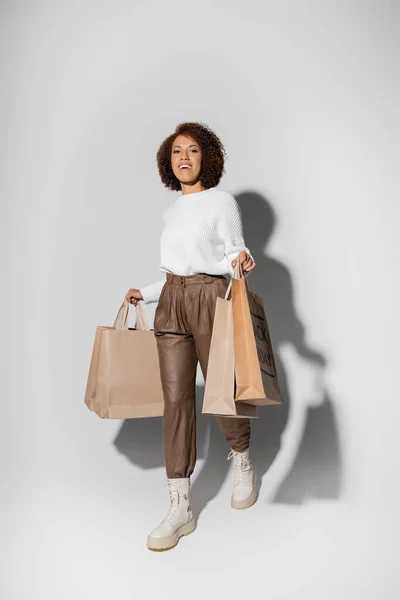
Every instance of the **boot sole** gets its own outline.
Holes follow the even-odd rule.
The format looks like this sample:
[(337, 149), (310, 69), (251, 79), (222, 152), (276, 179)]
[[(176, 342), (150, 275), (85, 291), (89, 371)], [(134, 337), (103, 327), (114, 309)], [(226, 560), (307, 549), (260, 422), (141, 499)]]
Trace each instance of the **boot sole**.
[(195, 531), (197, 525), (195, 519), (192, 520), (178, 528), (174, 535), (158, 538), (154, 538), (148, 535), (147, 542), (147, 548), (152, 551), (157, 551), (159, 552), (169, 550), (175, 547), (182, 536), (186, 536), (190, 534)]
[(249, 497), (244, 500), (240, 501), (234, 500), (233, 496), (231, 499), (231, 507), (238, 510), (243, 510), (249, 508), (254, 505), (258, 497), (257, 484), (257, 478), (254, 472), (253, 481), (253, 490)]

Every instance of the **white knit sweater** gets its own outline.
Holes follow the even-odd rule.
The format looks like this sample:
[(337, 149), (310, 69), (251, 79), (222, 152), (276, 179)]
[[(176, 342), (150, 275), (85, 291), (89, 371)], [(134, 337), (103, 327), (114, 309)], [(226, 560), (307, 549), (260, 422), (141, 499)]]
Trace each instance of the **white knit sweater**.
[[(233, 268), (231, 263), (243, 249), (251, 256), (249, 249), (245, 246), (240, 208), (235, 198), (229, 192), (213, 187), (203, 191), (187, 194), (180, 194), (172, 205), (164, 211), (163, 218), (165, 225), (160, 238), (160, 250), (161, 260), (159, 271), (182, 275), (190, 275), (199, 273), (218, 274), (233, 274)], [(140, 289), (145, 304), (158, 301), (162, 288), (166, 280), (167, 277)]]

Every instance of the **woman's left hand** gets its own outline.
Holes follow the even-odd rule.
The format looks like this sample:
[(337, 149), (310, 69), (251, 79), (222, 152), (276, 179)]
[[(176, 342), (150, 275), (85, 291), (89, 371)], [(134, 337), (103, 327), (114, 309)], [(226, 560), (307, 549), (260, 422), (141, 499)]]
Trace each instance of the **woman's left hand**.
[(237, 258), (232, 261), (232, 265), (234, 268), (238, 259), (239, 259), (243, 271), (249, 272), (255, 268), (256, 264), (252, 259), (250, 255), (245, 251), (241, 251)]

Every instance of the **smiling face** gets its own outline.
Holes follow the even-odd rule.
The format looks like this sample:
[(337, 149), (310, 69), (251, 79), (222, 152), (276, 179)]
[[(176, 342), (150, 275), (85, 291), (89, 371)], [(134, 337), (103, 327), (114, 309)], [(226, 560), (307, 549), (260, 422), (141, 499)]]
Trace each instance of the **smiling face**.
[(201, 168), (201, 161), (202, 157), (201, 148), (194, 139), (180, 133), (174, 140), (171, 151), (171, 164), (173, 172), (182, 185), (193, 185), (197, 183), (199, 179)]

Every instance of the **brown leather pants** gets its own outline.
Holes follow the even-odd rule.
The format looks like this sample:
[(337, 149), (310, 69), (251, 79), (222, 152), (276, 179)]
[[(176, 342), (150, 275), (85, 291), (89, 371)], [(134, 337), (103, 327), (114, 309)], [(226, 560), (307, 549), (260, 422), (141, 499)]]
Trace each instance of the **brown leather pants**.
[[(194, 470), (196, 459), (196, 413), (195, 398), (197, 365), (199, 360), (204, 379), (206, 375), (216, 302), (217, 297), (224, 297), (229, 282), (225, 276), (202, 274), (183, 276), (167, 273), (166, 282), (161, 292), (154, 320), (154, 332), (157, 343), (164, 400), (165, 404), (163, 422), (163, 443), (167, 478), (185, 478), (190, 476)], [(248, 448), (250, 437), (250, 420), (245, 418), (219, 417), (215, 416), (216, 420), (231, 448), (241, 452)]]

